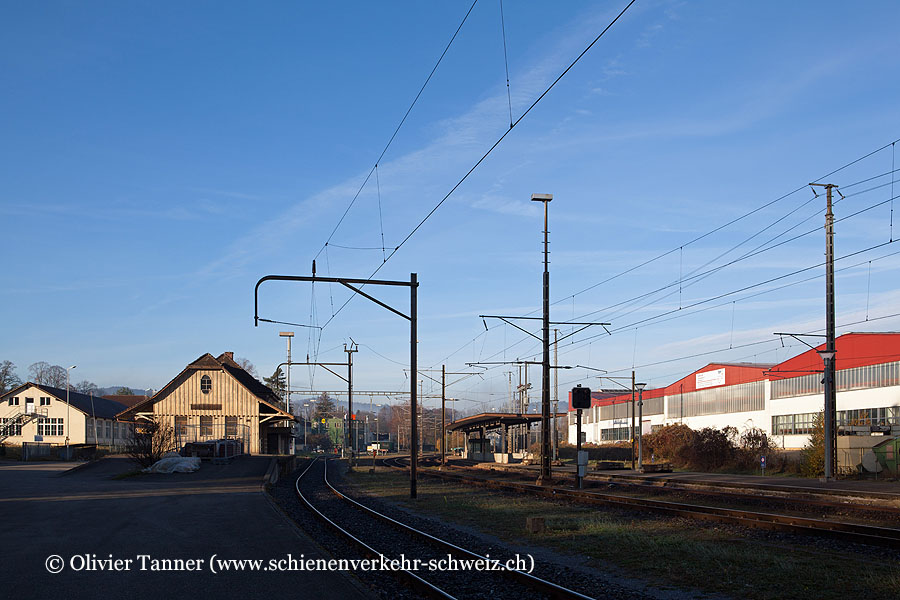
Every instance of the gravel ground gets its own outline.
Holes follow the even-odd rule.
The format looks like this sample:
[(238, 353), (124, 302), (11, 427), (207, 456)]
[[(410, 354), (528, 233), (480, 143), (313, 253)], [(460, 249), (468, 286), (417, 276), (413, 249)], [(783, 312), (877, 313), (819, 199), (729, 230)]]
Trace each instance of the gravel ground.
[[(585, 558), (562, 555), (545, 548), (515, 546), (470, 528), (448, 523), (436, 518), (415, 513), (409, 509), (378, 498), (368, 497), (353, 485), (344, 481), (338, 471), (343, 464), (332, 460), (329, 464), (329, 478), (339, 489), (374, 509), (400, 521), (478, 553), (500, 559), (516, 553), (533, 555), (536, 564), (534, 574), (592, 597), (679, 600), (691, 598), (723, 599), (727, 597), (692, 591), (657, 589), (640, 580), (624, 577), (618, 569)], [(407, 536), (386, 525), (376, 522), (323, 488), (320, 463), (311, 469), (301, 488), (321, 510), (339, 522), (346, 521), (354, 532), (388, 556), (404, 553), (408, 557), (446, 557), (445, 551), (410, 542)], [(680, 525), (686, 528), (706, 527), (726, 532), (729, 537), (750, 541), (759, 545), (818, 555), (824, 553), (863, 559), (868, 556), (877, 561), (900, 561), (900, 551), (843, 542), (838, 540), (747, 528), (743, 526), (705, 523), (679, 518)], [(426, 571), (418, 574), (461, 598), (540, 598), (537, 594), (495, 574), (474, 574), (470, 571), (439, 575)], [(295, 521), (336, 558), (362, 558), (362, 554), (318, 521), (298, 500), (293, 486), (299, 471), (292, 477), (287, 477), (271, 490), (273, 497)], [(356, 575), (380, 598), (413, 598), (421, 596), (401, 585), (395, 577), (383, 572), (364, 572)], [(651, 513), (603, 507), (604, 512), (616, 513), (629, 520), (672, 520), (671, 517)], [(493, 490), (491, 494), (513, 498), (518, 494)], [(546, 500), (563, 505), (569, 501)]]
[[(643, 581), (627, 577), (612, 565), (604, 565), (601, 571), (597, 566), (597, 562), (583, 557), (564, 556), (546, 548), (531, 546), (513, 546), (492, 536), (430, 516), (423, 515), (379, 498), (368, 496), (352, 485), (348, 485), (329, 469), (329, 479), (341, 492), (390, 517), (435, 536), (447, 540), (479, 554), (499, 555), (501, 550), (506, 553), (531, 554), (535, 560), (534, 575), (595, 598), (623, 598), (669, 600), (683, 600), (701, 598), (712, 600), (726, 600), (727, 596), (711, 594), (687, 590), (664, 590), (653, 588)], [(657, 518), (657, 515), (646, 515), (650, 518)], [(492, 489), (491, 494), (499, 493)]]
[[(322, 512), (389, 557), (404, 556), (426, 558), (446, 558), (446, 552), (418, 541), (390, 526), (374, 520), (328, 491), (321, 482), (322, 461), (318, 461), (301, 481), (301, 490)], [(671, 600), (700, 597), (694, 594), (664, 592), (660, 594), (645, 593), (634, 586), (624, 586), (590, 569), (569, 566), (548, 560), (542, 550), (533, 574), (593, 597), (635, 599), (664, 598)], [(471, 570), (438, 572), (419, 570), (420, 576), (460, 598), (535, 599), (543, 597), (532, 589), (493, 573), (485, 573)], [(447, 524), (413, 515), (371, 498), (364, 498), (364, 503), (396, 519), (477, 553), (502, 560), (515, 555), (517, 550), (507, 548), (497, 540), (490, 540)], [(363, 558), (362, 554), (319, 521), (297, 498), (293, 486), (299, 471), (291, 477), (286, 477), (270, 490), (273, 497), (286, 513), (291, 517), (325, 549), (337, 558)], [(359, 580), (381, 598), (416, 598), (420, 596), (399, 583), (396, 578), (383, 572), (357, 572)], [(329, 464), (329, 478), (336, 485), (341, 485), (341, 479), (335, 468), (337, 463)]]
[[(704, 527), (727, 532), (735, 538), (750, 540), (761, 545), (788, 549), (792, 551), (816, 553), (828, 552), (841, 557), (853, 556), (860, 560), (871, 559), (880, 562), (892, 562), (900, 565), (900, 549), (850, 542), (828, 537), (754, 528), (735, 524), (717, 523), (680, 517), (671, 517), (647, 511), (625, 509), (599, 504), (589, 504), (593, 508), (634, 520), (641, 519), (662, 519), (679, 522), (686, 528)], [(796, 514), (812, 518), (827, 518), (821, 507), (811, 506), (803, 507), (802, 500), (796, 503), (798, 508), (793, 511), (776, 510), (773, 504), (784, 505), (779, 499), (761, 497), (755, 506), (751, 507), (723, 501), (722, 494), (715, 495), (716, 502), (704, 503), (694, 492), (643, 489), (633, 494), (622, 494), (622, 486), (613, 484), (602, 484), (589, 487), (586, 491), (610, 492), (618, 494), (645, 497), (654, 495), (665, 496), (664, 500), (681, 501), (782, 514)], [(848, 508), (841, 511), (842, 515), (851, 514), (868, 525), (886, 526), (895, 528), (899, 525), (896, 519), (885, 518), (886, 514), (858, 509)], [(550, 501), (565, 504), (588, 505), (573, 499), (555, 499)], [(489, 478), (483, 473), (474, 470), (465, 475), (482, 478)], [(491, 473), (490, 478), (515, 480), (518, 478), (507, 476), (496, 477), (496, 473)], [(515, 492), (503, 492), (491, 488), (491, 493), (516, 494)], [(839, 513), (833, 512), (832, 519)]]
[[(585, 480), (585, 490), (590, 491), (606, 492), (626, 496), (703, 504), (709, 506), (766, 512), (887, 527), (897, 527), (900, 523), (900, 510), (893, 507), (871, 506), (862, 504), (817, 502), (801, 498), (790, 498), (767, 495), (752, 495), (752, 492), (738, 493), (710, 490), (695, 490), (660, 487), (622, 482), (608, 483)], [(468, 475), (533, 483), (534, 476), (515, 471), (492, 470), (488, 475), (481, 469), (454, 465), (454, 471), (464, 472)]]

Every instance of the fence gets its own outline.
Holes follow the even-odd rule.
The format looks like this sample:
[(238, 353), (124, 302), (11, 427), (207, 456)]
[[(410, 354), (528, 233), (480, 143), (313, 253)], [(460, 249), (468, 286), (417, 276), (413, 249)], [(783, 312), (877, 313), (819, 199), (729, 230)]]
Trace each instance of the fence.
[(51, 444), (43, 442), (22, 442), (22, 460), (26, 461), (38, 458), (47, 457), (51, 456)]
[(179, 423), (176, 417), (175, 438), (178, 450), (190, 443), (207, 442), (226, 439), (237, 440), (241, 443), (244, 453), (250, 449), (250, 426), (231, 422), (206, 424), (202, 422), (198, 425), (187, 425)]

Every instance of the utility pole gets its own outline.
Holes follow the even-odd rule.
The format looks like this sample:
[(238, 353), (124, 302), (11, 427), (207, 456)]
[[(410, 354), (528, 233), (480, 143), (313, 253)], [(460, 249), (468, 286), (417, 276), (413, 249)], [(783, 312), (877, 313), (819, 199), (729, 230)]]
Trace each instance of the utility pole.
[(537, 483), (541, 485), (548, 485), (552, 484), (551, 473), (551, 441), (550, 418), (550, 342), (549, 337), (550, 315), (549, 280), (548, 215), (549, 203), (552, 199), (552, 194), (533, 194), (530, 200), (543, 202), (544, 208), (544, 253), (542, 343), (543, 348), (542, 371), (542, 405), (541, 428), (541, 471)]
[(828, 482), (834, 479), (836, 467), (836, 411), (835, 358), (836, 351), (835, 342), (835, 312), (833, 224), (834, 226), (834, 217), (832, 209), (833, 192), (838, 186), (832, 184), (809, 183), (817, 197), (814, 187), (825, 187), (827, 207), (825, 218), (826, 243), (825, 247), (826, 263), (826, 349), (821, 353), (824, 363), (824, 427), (825, 431), (824, 478)]
[(632, 395), (631, 404), (631, 427), (630, 431), (631, 435), (631, 466), (632, 470), (635, 470), (635, 372), (632, 370), (631, 379), (631, 391)]
[(557, 339), (559, 330), (554, 327), (554, 382), (553, 415), (552, 419), (553, 425), (553, 453), (552, 457), (554, 461), (558, 460), (559, 431), (557, 414), (558, 414), (559, 391), (558, 374), (558, 343)]
[(347, 364), (348, 368), (348, 430), (346, 436), (350, 443), (346, 444), (350, 453), (348, 469), (353, 470), (357, 440), (354, 431), (355, 417), (354, 419), (352, 399), (353, 395), (352, 370), (352, 354), (358, 351), (358, 347), (351, 341), (350, 347), (344, 344), (344, 350), (348, 356), (348, 360)]

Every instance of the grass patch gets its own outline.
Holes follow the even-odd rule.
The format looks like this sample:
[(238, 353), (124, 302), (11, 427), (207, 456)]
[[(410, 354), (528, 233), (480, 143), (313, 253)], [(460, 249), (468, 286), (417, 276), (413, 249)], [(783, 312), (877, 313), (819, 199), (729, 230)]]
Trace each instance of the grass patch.
[[(348, 474), (348, 481), (370, 494), (448, 521), (471, 527), (510, 542), (542, 546), (562, 553), (582, 555), (621, 567), (629, 576), (647, 579), (656, 584), (692, 588), (743, 598), (765, 600), (773, 598), (815, 598), (819, 600), (847, 600), (849, 592), (866, 590), (867, 599), (897, 598), (900, 587), (900, 569), (895, 564), (864, 554), (829, 552), (805, 545), (791, 546), (771, 543), (758, 536), (741, 537), (740, 529), (687, 520), (663, 518), (643, 513), (561, 503), (535, 497), (510, 494), (422, 477), (418, 483), (418, 499), (410, 500), (408, 496), (408, 477), (402, 473), (380, 471), (372, 475), (368, 470)], [(530, 534), (525, 531), (526, 517), (545, 517), (548, 530), (542, 534)], [(891, 551), (874, 551), (886, 556), (895, 556)]]
[(113, 480), (122, 480), (133, 477), (140, 476), (144, 474), (141, 469), (132, 469), (134, 470), (127, 471), (116, 475), (111, 478)]

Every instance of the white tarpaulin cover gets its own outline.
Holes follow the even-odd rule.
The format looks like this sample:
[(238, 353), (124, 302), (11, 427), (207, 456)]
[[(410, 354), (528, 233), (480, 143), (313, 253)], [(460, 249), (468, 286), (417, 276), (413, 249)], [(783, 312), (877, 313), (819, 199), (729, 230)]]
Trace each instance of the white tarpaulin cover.
[(169, 452), (161, 459), (149, 467), (144, 469), (144, 472), (151, 473), (167, 473), (180, 472), (185, 473), (199, 470), (201, 462), (201, 458), (189, 457), (183, 457), (174, 452)]

